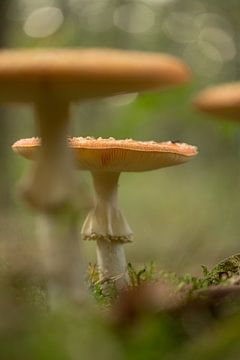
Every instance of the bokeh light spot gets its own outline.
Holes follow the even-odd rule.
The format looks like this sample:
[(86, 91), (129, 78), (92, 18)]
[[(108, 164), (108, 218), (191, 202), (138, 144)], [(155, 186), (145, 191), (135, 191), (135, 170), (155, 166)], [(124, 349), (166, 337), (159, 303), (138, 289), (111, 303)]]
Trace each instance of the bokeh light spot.
[(178, 0), (143, 0), (143, 2), (145, 2), (147, 4), (159, 6), (164, 6), (172, 4), (176, 2)]
[(32, 12), (27, 19), (24, 25), (24, 32), (29, 36), (35, 38), (43, 38), (51, 35), (55, 33), (60, 27), (63, 24), (64, 18), (62, 11), (58, 8), (54, 7), (43, 7)]
[(155, 22), (155, 14), (151, 8), (143, 4), (137, 4), (129, 4), (123, 5), (117, 8), (114, 13), (113, 18), (114, 24), (119, 28), (124, 31), (131, 33), (136, 34), (144, 33), (152, 28)]
[(226, 31), (230, 33), (232, 33), (232, 27), (228, 21), (223, 17), (217, 14), (213, 13), (204, 13), (197, 15), (194, 20), (196, 24), (198, 24), (201, 28), (210, 27), (216, 27)]
[(201, 76), (201, 77), (210, 78), (214, 77), (219, 74), (222, 69), (223, 65), (223, 59), (221, 54), (216, 47), (207, 42), (202, 41), (200, 42), (196, 42), (193, 44), (189, 44), (184, 50), (182, 55), (185, 60), (190, 66), (192, 68), (193, 72)]
[(79, 18), (82, 25), (85, 29), (91, 32), (103, 32), (109, 29), (113, 26), (113, 21), (112, 19), (114, 8), (110, 6), (107, 6), (105, 1), (102, 1), (98, 2), (94, 2), (86, 5), (80, 13), (80, 14)]
[(162, 28), (165, 34), (171, 39), (177, 42), (182, 43), (187, 43), (196, 41), (199, 33), (199, 26), (194, 22), (194, 18), (191, 16), (182, 12), (172, 12), (167, 18), (164, 22)]
[(225, 61), (229, 61), (233, 59), (236, 55), (236, 49), (235, 44), (231, 36), (225, 31), (219, 28), (213, 27), (205, 27), (201, 32), (199, 36), (199, 41), (202, 42), (202, 40), (205, 44), (206, 42), (216, 47), (221, 54), (223, 60)]

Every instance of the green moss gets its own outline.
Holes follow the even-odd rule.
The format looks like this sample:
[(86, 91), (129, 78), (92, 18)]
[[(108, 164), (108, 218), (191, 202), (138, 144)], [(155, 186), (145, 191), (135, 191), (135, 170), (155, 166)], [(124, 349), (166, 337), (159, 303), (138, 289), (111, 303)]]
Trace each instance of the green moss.
[[(240, 255), (236, 254), (220, 262), (210, 270), (202, 265), (202, 276), (194, 277), (189, 274), (179, 275), (175, 273), (158, 270), (154, 262), (136, 269), (132, 264), (128, 264), (128, 270), (131, 282), (130, 289), (137, 290), (131, 293), (137, 294), (137, 300), (127, 296), (115, 303), (118, 294), (113, 280), (104, 283), (100, 281), (97, 266), (90, 264), (88, 270), (87, 283), (93, 296), (99, 305), (94, 307), (90, 304), (80, 305), (68, 304), (67, 308), (60, 308), (54, 313), (49, 312), (47, 308), (41, 305), (46, 302), (44, 288), (36, 285), (34, 281), (28, 281), (25, 275), (11, 274), (5, 269), (0, 272), (2, 276), (1, 287), (2, 293), (7, 295), (0, 305), (0, 309), (2, 322), (0, 328), (0, 349), (5, 358), (16, 360), (20, 356), (25, 359), (58, 359), (69, 360), (75, 358), (91, 359), (96, 357), (104, 359), (116, 358), (115, 354), (119, 355), (117, 359), (169, 359), (175, 358), (184, 359), (193, 358), (197, 353), (199, 358), (220, 359), (219, 354), (223, 353), (226, 358), (235, 346), (239, 337), (238, 330), (240, 309), (238, 296), (233, 300), (239, 304), (223, 300), (222, 304), (205, 302), (199, 303), (194, 301), (198, 298), (198, 290), (207, 288), (211, 286), (228, 285), (239, 275), (239, 265)], [(145, 284), (157, 284), (158, 282), (170, 285), (176, 292), (180, 292), (184, 289), (185, 293), (195, 294), (194, 298), (187, 296), (183, 306), (176, 309), (165, 307), (155, 308), (156, 302), (152, 302), (152, 297), (140, 298)], [(164, 297), (164, 293), (160, 293), (160, 297)], [(31, 306), (25, 306), (29, 302)]]
[[(130, 262), (128, 265), (128, 272), (130, 279), (130, 288), (135, 288), (144, 284), (154, 283), (160, 281), (162, 281), (173, 286), (178, 292), (184, 289), (188, 289), (190, 293), (194, 293), (194, 291), (208, 288), (209, 286), (226, 285), (232, 285), (236, 276), (240, 275), (240, 254), (235, 254), (225, 259), (220, 262), (210, 270), (204, 265), (201, 266), (202, 272), (202, 276), (197, 277), (187, 273), (183, 275), (178, 275), (177, 273), (161, 270), (157, 270), (156, 264), (152, 262), (139, 268), (135, 268)], [(119, 296), (113, 278), (103, 283), (99, 280), (99, 273), (96, 265), (90, 264), (88, 270), (88, 285), (94, 297), (99, 304), (109, 305)]]

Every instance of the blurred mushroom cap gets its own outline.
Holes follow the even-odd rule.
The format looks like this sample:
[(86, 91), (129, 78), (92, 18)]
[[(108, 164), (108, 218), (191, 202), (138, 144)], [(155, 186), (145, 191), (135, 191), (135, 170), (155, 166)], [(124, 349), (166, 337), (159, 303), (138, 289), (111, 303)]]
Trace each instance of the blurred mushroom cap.
[[(141, 141), (136, 141), (131, 139), (119, 140), (112, 138), (105, 139), (101, 138), (83, 137), (68, 138), (68, 142), (74, 153), (77, 165), (80, 169), (94, 171), (138, 172), (152, 170), (184, 163), (197, 155), (197, 147), (185, 143), (167, 142)], [(30, 139), (22, 139), (13, 144), (12, 149), (18, 154), (28, 159), (35, 160), (38, 150), (41, 145), (41, 140), (38, 138), (32, 138)]]
[(0, 101), (23, 102), (39, 101), (46, 98), (50, 94), (58, 100), (73, 101), (114, 95), (160, 88), (183, 83), (190, 79), (190, 69), (179, 59), (163, 54), (107, 49), (53, 49), (49, 50), (43, 49), (24, 49), (22, 50), (5, 50), (0, 52)]
[(201, 92), (196, 98), (193, 104), (201, 111), (218, 116), (232, 119), (236, 120), (240, 120), (240, 83), (229, 83), (209, 88)]

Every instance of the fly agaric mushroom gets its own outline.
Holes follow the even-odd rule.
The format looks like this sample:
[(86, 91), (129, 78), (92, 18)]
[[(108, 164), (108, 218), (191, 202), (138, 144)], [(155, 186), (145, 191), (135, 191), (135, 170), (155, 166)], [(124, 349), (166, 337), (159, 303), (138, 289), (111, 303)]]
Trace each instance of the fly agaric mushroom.
[[(72, 209), (75, 189), (72, 171), (73, 164), (66, 145), (68, 131), (70, 103), (87, 99), (160, 88), (185, 82), (189, 79), (189, 69), (179, 60), (166, 55), (117, 50), (95, 49), (88, 50), (68, 49), (41, 50), (8, 50), (0, 52), (0, 102), (29, 103), (33, 104), (35, 111), (42, 143), (41, 150), (29, 176), (23, 187), (23, 194), (27, 201), (41, 213), (41, 224), (38, 228), (41, 235), (47, 242), (52, 257), (46, 265), (56, 287), (63, 288), (63, 278), (69, 294), (78, 292), (80, 279), (77, 275), (80, 259), (77, 259), (77, 240), (75, 234), (76, 211)], [(60, 248), (58, 243), (60, 234), (62, 239)], [(63, 232), (62, 226), (63, 222), (65, 227)], [(71, 210), (66, 212), (66, 208)]]
[[(100, 277), (103, 281), (110, 278), (115, 278), (117, 287), (121, 288), (127, 285), (129, 281), (123, 244), (131, 241), (132, 237), (132, 232), (118, 206), (117, 199), (118, 183), (119, 177), (121, 172), (139, 172), (157, 169), (185, 163), (196, 155), (197, 151), (196, 147), (182, 143), (168, 141), (159, 143), (151, 141), (135, 141), (131, 139), (122, 140), (95, 138), (90, 137), (84, 138), (80, 137), (78, 138), (69, 138), (68, 143), (74, 154), (78, 168), (84, 170), (89, 170), (92, 175), (95, 192), (95, 206), (89, 213), (82, 227), (82, 237), (86, 240), (96, 240), (97, 244), (97, 256), (100, 273)], [(40, 139), (36, 138), (19, 140), (13, 146), (13, 150), (26, 158), (34, 160), (41, 144)]]
[(218, 116), (228, 118), (235, 120), (240, 120), (240, 81), (235, 83), (228, 83), (212, 87), (203, 91), (198, 95), (194, 101), (194, 105), (201, 111)]

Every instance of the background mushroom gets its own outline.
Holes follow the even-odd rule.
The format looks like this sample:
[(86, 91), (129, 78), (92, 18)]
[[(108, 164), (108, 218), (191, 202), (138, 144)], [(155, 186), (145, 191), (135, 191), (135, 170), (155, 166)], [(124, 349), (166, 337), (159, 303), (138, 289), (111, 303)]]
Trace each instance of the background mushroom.
[[(116, 285), (120, 288), (126, 286), (129, 281), (127, 270), (127, 265), (123, 245), (132, 240), (132, 232), (118, 206), (117, 200), (118, 184), (119, 177), (121, 172), (139, 172), (157, 169), (184, 163), (194, 157), (197, 153), (196, 147), (182, 143), (171, 142), (171, 141), (158, 143), (151, 141), (135, 141), (131, 139), (122, 140), (95, 138), (88, 137), (86, 138), (69, 138), (69, 146), (73, 150), (78, 168), (91, 171), (95, 192), (95, 204), (93, 209), (89, 213), (82, 227), (82, 237), (86, 240), (96, 240), (97, 244), (97, 258), (100, 271), (100, 278), (104, 281), (110, 278), (115, 279)], [(35, 159), (40, 145), (40, 140), (36, 138), (18, 140), (13, 146), (13, 150), (17, 153), (29, 159)]]
[(228, 83), (212, 87), (209, 88), (199, 93), (199, 94), (194, 101), (194, 105), (201, 111), (217, 116), (228, 118), (235, 120), (240, 120), (240, 81), (235, 83)]
[[(41, 213), (41, 220), (38, 231), (46, 244), (47, 254), (45, 266), (51, 281), (59, 291), (72, 297), (81, 297), (82, 281), (79, 276), (79, 264), (81, 260), (79, 256), (76, 228), (77, 210), (73, 203), (76, 192), (74, 181), (72, 174), (73, 164), (66, 145), (69, 119), (69, 107), (71, 102), (80, 100), (151, 89), (155, 89), (170, 85), (179, 84), (189, 79), (189, 70), (182, 62), (170, 56), (113, 50), (69, 50), (17, 50), (1, 51), (0, 56), (0, 102), (33, 103), (42, 140), (42, 146), (37, 159), (22, 189), (24, 196), (28, 202)], [(62, 240), (59, 248), (59, 235)], [(61, 226), (65, 223), (64, 232)]]

